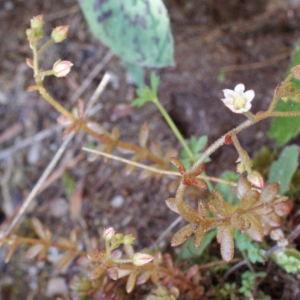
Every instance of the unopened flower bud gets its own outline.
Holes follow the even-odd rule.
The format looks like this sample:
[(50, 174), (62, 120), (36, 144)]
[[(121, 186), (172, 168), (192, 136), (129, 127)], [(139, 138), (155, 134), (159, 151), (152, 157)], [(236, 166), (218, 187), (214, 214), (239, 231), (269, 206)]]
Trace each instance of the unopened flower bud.
[(65, 61), (57, 60), (59, 61), (55, 62), (52, 69), (54, 76), (59, 77), (64, 77), (70, 72), (71, 68), (74, 65), (69, 61)]
[(55, 28), (54, 28), (51, 34), (51, 36), (52, 40), (56, 43), (59, 43), (66, 39), (69, 30), (69, 26), (59, 26)]
[(44, 15), (39, 15), (31, 19), (31, 28), (37, 30), (43, 29), (42, 28), (44, 24), (43, 17), (43, 16)]
[(115, 231), (113, 227), (111, 227), (106, 229), (105, 229), (103, 233), (103, 238), (106, 240), (111, 240), (115, 235)]
[(132, 259), (134, 265), (136, 266), (140, 266), (148, 263), (152, 261), (153, 260), (153, 256), (150, 255), (145, 253), (135, 253)]
[(250, 182), (250, 183), (256, 187), (261, 188), (259, 189), (263, 188), (264, 184), (264, 180), (262, 176), (259, 172), (255, 171), (253, 171), (249, 174), (248, 174), (247, 178)]

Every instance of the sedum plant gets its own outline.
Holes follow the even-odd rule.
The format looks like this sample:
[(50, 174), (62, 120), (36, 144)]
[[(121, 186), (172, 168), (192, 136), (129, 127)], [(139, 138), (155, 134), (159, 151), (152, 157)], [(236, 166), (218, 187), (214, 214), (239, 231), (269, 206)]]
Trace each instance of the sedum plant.
[[(296, 101), (299, 97), (299, 93), (291, 79), (300, 80), (300, 65), (294, 67), (284, 81), (275, 89), (274, 96), (267, 110), (253, 114), (250, 110), (255, 94), (253, 90), (245, 91), (244, 84), (238, 84), (233, 90), (225, 89), (223, 103), (234, 113), (244, 114), (246, 120), (231, 130), (205, 149), (201, 139), (192, 138), (189, 146), (160, 102), (158, 96), (159, 77), (151, 75), (151, 85), (137, 90), (138, 97), (132, 104), (136, 106), (155, 104), (184, 148), (184, 160), (188, 159), (188, 163), (181, 161), (172, 149), (163, 154), (159, 145), (153, 142), (148, 148), (149, 126), (143, 125), (139, 133), (139, 146), (121, 140), (121, 131), (115, 127), (110, 133), (101, 125), (91, 121), (87, 117), (83, 102), (78, 101), (77, 114), (72, 114), (50, 95), (42, 84), (45, 76), (65, 77), (71, 70), (72, 62), (57, 60), (51, 70), (40, 70), (40, 56), (52, 43), (60, 43), (66, 39), (69, 26), (59, 26), (54, 29), (49, 40), (40, 47), (39, 43), (43, 36), (43, 16), (39, 15), (31, 20), (31, 27), (25, 31), (34, 57), (26, 59), (28, 66), (33, 69), (35, 83), (27, 91), (37, 91), (62, 115), (59, 121), (68, 125), (64, 133), (84, 131), (98, 140), (104, 152), (111, 153), (118, 148), (133, 153), (131, 159), (135, 164), (127, 169), (127, 173), (131, 172), (138, 162), (152, 161), (154, 167), (166, 170), (171, 170), (171, 162), (178, 170), (175, 174), (180, 176), (175, 197), (166, 200), (167, 207), (180, 216), (188, 223), (176, 232), (171, 241), (173, 248), (182, 244), (194, 234), (194, 245), (197, 249), (202, 243), (205, 233), (217, 230), (216, 238), (219, 245), (223, 263), (234, 259), (234, 237), (237, 231), (255, 242), (261, 242), (273, 229), (281, 226), (282, 218), (290, 212), (291, 208), (287, 197), (278, 194), (280, 187), (278, 183), (265, 183), (262, 175), (253, 168), (253, 163), (249, 155), (239, 142), (238, 135), (247, 128), (265, 119), (273, 117), (288, 118), (300, 116), (298, 111), (290, 112), (274, 110), (280, 99)], [(125, 293), (115, 288), (117, 280), (124, 284), (126, 293), (131, 293), (137, 285), (142, 285), (152, 281), (153, 287), (146, 299), (176, 299), (183, 295), (188, 299), (197, 299), (203, 295), (209, 297), (201, 278), (198, 264), (181, 269), (173, 264), (171, 254), (151, 251), (135, 252), (133, 246), (134, 236), (118, 233), (111, 227), (104, 230), (102, 235), (103, 247), (97, 242), (91, 243), (91, 251), (80, 249), (79, 244), (80, 238), (75, 230), (71, 231), (69, 238), (59, 237), (54, 238), (52, 232), (37, 219), (33, 218), (32, 225), (37, 238), (30, 238), (13, 235), (1, 238), (0, 242), (9, 244), (9, 249), (5, 261), (9, 261), (20, 244), (31, 244), (25, 255), (29, 258), (36, 258), (40, 261), (46, 260), (49, 247), (55, 247), (66, 253), (56, 264), (56, 270), (65, 271), (76, 259), (82, 272), (73, 278), (71, 288), (77, 297), (82, 297), (123, 299)], [(225, 202), (223, 194), (211, 185), (210, 178), (203, 176), (207, 160), (220, 146), (233, 144), (237, 152), (237, 172), (240, 176), (235, 188), (238, 203)], [(185, 190), (194, 186), (201, 190), (210, 189), (207, 199), (199, 199), (196, 209), (185, 201)], [(242, 287), (238, 291), (246, 296), (252, 295), (251, 288), (256, 277), (262, 277), (263, 273), (252, 274), (244, 273)], [(274, 260), (290, 261), (298, 259), (297, 255), (290, 255), (290, 251), (282, 251), (275, 256)], [(256, 251), (250, 262), (262, 261), (261, 255), (265, 251), (254, 246)], [(230, 295), (238, 286), (226, 284), (223, 294)], [(245, 251), (240, 242), (240, 250)], [(288, 268), (292, 273), (295, 269)]]

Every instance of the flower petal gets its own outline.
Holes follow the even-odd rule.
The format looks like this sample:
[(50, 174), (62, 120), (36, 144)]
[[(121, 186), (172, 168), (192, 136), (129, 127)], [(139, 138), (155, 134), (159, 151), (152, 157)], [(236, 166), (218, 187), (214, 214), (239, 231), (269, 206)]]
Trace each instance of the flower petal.
[(245, 92), (244, 95), (247, 99), (250, 103), (251, 102), (255, 96), (255, 92), (253, 90), (249, 90)]
[(232, 90), (228, 89), (224, 89), (223, 91), (225, 98), (232, 98), (236, 97), (236, 92)]
[(243, 93), (245, 89), (245, 88), (244, 84), (241, 84), (241, 83), (237, 85), (236, 86), (234, 90), (234, 92), (238, 93), (239, 94), (243, 94)]

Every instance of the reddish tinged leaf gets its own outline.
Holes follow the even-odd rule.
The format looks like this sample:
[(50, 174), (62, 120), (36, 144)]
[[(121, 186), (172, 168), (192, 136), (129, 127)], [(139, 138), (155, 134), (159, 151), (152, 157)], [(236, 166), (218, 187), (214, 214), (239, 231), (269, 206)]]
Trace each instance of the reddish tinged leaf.
[(42, 250), (44, 247), (45, 246), (41, 244), (37, 244), (32, 246), (26, 251), (25, 256), (25, 258), (28, 259), (32, 259), (38, 255)]
[(244, 177), (240, 177), (238, 181), (237, 190), (236, 188), (236, 193), (238, 198), (241, 199), (244, 197), (247, 192), (251, 190), (251, 185), (249, 181)]
[(113, 267), (114, 268), (111, 268), (107, 269), (107, 273), (109, 277), (113, 280), (117, 280), (118, 278), (118, 269)]
[(227, 216), (229, 213), (226, 208), (226, 204), (221, 193), (217, 190), (213, 190), (211, 193), (212, 199), (213, 200), (211, 200), (217, 212), (222, 216)]
[(151, 274), (151, 279), (152, 283), (157, 284), (159, 280), (159, 274), (157, 269), (155, 269)]
[(137, 271), (132, 271), (129, 276), (127, 280), (126, 287), (126, 292), (128, 293), (132, 292), (133, 288), (134, 289), (136, 282), (137, 276), (139, 272)]
[(243, 196), (245, 197), (240, 198), (240, 205), (243, 210), (253, 207), (254, 204), (258, 201), (259, 197), (259, 192), (255, 190), (250, 190)]
[(200, 218), (197, 211), (189, 205), (186, 203), (182, 201), (178, 202), (177, 200), (176, 205), (177, 203), (177, 208), (179, 212), (179, 213), (183, 218), (189, 222), (194, 223), (198, 223), (200, 219)]
[(255, 213), (259, 215), (267, 215), (273, 212), (274, 211), (274, 207), (270, 206), (262, 206), (264, 207), (255, 210)]
[(264, 189), (262, 191), (259, 200), (264, 203), (268, 203), (274, 200), (279, 191), (279, 187), (278, 183), (272, 183), (267, 185), (266, 185)]
[(131, 105), (127, 104), (118, 104), (114, 106), (110, 116), (111, 121), (115, 122), (117, 120), (121, 118), (123, 118), (132, 115), (134, 109)]
[(188, 270), (186, 274), (188, 280), (189, 280), (196, 275), (199, 271), (199, 265), (194, 265), (192, 266), (188, 269)]
[(112, 137), (116, 142), (120, 137), (121, 135), (121, 132), (119, 128), (115, 127), (112, 129), (111, 135)]
[(155, 155), (159, 157), (163, 157), (163, 153), (160, 146), (157, 142), (153, 141), (150, 144), (150, 151)]
[(192, 223), (190, 223), (181, 228), (180, 230), (175, 233), (171, 241), (171, 246), (174, 247), (179, 245), (185, 242), (193, 233), (197, 227), (197, 225)]
[(71, 252), (68, 253), (60, 259), (56, 265), (55, 271), (59, 273), (65, 273), (75, 258), (76, 256), (76, 254), (75, 254)]
[(217, 214), (217, 211), (216, 207), (215, 207), (213, 202), (211, 201), (209, 201), (207, 205), (208, 208), (212, 213)]
[(64, 246), (71, 248), (75, 246), (74, 245), (73, 242), (72, 242), (66, 238), (60, 237), (59, 239), (58, 237), (57, 243)]
[(221, 253), (223, 260), (228, 261), (229, 261), (233, 258), (234, 254), (234, 243), (233, 238), (235, 230), (231, 225), (220, 226), (217, 235), (217, 239), (218, 241), (221, 245)]
[(124, 250), (126, 254), (129, 258), (132, 258), (134, 254), (134, 250), (132, 246), (133, 245), (128, 244), (124, 244)]
[(167, 198), (169, 199), (165, 200), (167, 207), (174, 212), (178, 214), (179, 214), (179, 212), (177, 208), (176, 199), (177, 198)]
[(189, 176), (192, 178), (194, 178), (200, 174), (205, 170), (205, 165), (204, 163), (200, 165), (199, 165), (197, 169), (196, 169), (191, 172), (190, 172)]
[(19, 246), (19, 242), (16, 236), (15, 238), (14, 236), (13, 240), (12, 244), (11, 244), (9, 249), (5, 257), (5, 258), (4, 262), (7, 263), (9, 262), (12, 256), (18, 247)]
[(281, 219), (277, 214), (273, 212), (274, 213), (269, 214), (265, 216), (262, 216), (262, 219), (264, 223), (266, 223), (272, 227), (279, 227), (281, 224)]
[(43, 240), (46, 240), (47, 238), (44, 226), (42, 224), (37, 218), (32, 218), (31, 220), (33, 227), (34, 230), (39, 237), (40, 238)]
[(78, 117), (81, 118), (84, 116), (85, 112), (85, 107), (83, 99), (79, 98), (77, 103)]
[(104, 253), (93, 251), (89, 253), (88, 254), (88, 258), (93, 262), (100, 262), (98, 263), (102, 262), (102, 261), (105, 257)]
[(146, 123), (144, 123), (141, 127), (139, 133), (139, 143), (140, 147), (145, 148), (148, 140), (149, 134), (149, 125)]
[(50, 241), (52, 237), (52, 233), (50, 229), (49, 228), (45, 228), (45, 232), (46, 240), (49, 241)]
[(201, 245), (203, 237), (205, 233), (204, 227), (200, 225), (199, 225), (197, 229), (195, 230), (194, 235), (194, 247), (197, 249)]
[(237, 215), (234, 215), (231, 219), (231, 223), (234, 228), (238, 229), (243, 232), (244, 232), (250, 228), (251, 227), (251, 223), (246, 219), (241, 216)]
[(167, 254), (164, 254), (163, 258), (165, 266), (168, 268), (172, 269), (174, 267), (173, 263), (173, 259), (171, 255), (169, 253), (165, 253)]
[(131, 270), (125, 270), (117, 269), (118, 271), (118, 277), (119, 279), (129, 275), (131, 272)]
[(73, 220), (77, 220), (81, 215), (82, 201), (83, 197), (83, 193), (85, 186), (85, 178), (82, 178), (76, 185), (75, 191), (74, 192), (71, 197), (70, 202), (70, 207), (71, 219)]
[(243, 217), (251, 223), (251, 226), (247, 231), (248, 236), (255, 241), (260, 242), (263, 240), (264, 235), (263, 226), (258, 216), (252, 213), (253, 214), (247, 214)]
[(170, 161), (171, 157), (174, 157), (178, 155), (178, 150), (173, 148), (169, 149), (168, 149), (165, 155), (165, 159), (168, 161)]
[(157, 265), (160, 265), (161, 264), (163, 260), (162, 254), (161, 252), (157, 252), (153, 255), (154, 259), (153, 257), (153, 263)]
[(173, 165), (178, 169), (179, 173), (183, 175), (186, 171), (186, 170), (183, 165), (179, 159), (175, 157), (171, 157), (170, 160)]
[(107, 267), (103, 264), (96, 266), (89, 274), (89, 278), (92, 280), (94, 280), (100, 277), (104, 272), (106, 268)]
[(198, 212), (201, 219), (205, 219), (206, 217), (206, 213), (207, 211), (205, 202), (203, 200), (199, 200), (198, 203)]
[(185, 179), (184, 178), (183, 183), (188, 186), (193, 185), (199, 186), (200, 187), (204, 189), (207, 189), (208, 187), (206, 183), (204, 183), (206, 182), (202, 180), (197, 178), (196, 178), (189, 180)]
[(292, 208), (292, 204), (290, 203), (285, 202), (281, 202), (281, 203), (276, 204), (274, 207), (276, 214), (282, 217), (282, 216), (286, 216), (291, 212)]
[(151, 275), (151, 271), (146, 271), (142, 273), (138, 276), (136, 283), (137, 285), (141, 285), (145, 283), (149, 280)]
[(47, 251), (48, 249), (45, 245), (41, 250), (38, 256), (38, 261), (40, 262), (45, 261), (47, 256)]

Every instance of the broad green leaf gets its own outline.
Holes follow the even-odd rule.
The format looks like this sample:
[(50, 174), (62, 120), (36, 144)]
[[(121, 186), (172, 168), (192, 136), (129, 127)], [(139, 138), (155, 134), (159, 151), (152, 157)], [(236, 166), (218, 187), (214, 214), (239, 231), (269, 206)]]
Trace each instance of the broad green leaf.
[(298, 166), (299, 147), (293, 144), (292, 146), (288, 146), (283, 149), (278, 160), (272, 163), (269, 174), (269, 182), (278, 182), (280, 186), (280, 193), (282, 194), (286, 193), (289, 189), (289, 185), (291, 181), (292, 177), (296, 170)]
[[(278, 146), (282, 146), (289, 142), (293, 137), (297, 136), (300, 132), (300, 117), (278, 117), (276, 118), (272, 118), (271, 125), (268, 134), (269, 137), (275, 139), (278, 145)], [(287, 102), (279, 101), (275, 109), (277, 111), (300, 111), (300, 103), (294, 104), (289, 101)], [(289, 73), (291, 68), (296, 65), (300, 64), (300, 42), (299, 40), (294, 53), (292, 56), (291, 64), (287, 73)], [(298, 90), (300, 89), (300, 80), (293, 80)]]
[(173, 54), (173, 41), (168, 14), (162, 0), (128, 0), (124, 1), (116, 0), (78, 0), (86, 19), (93, 34), (97, 37), (117, 55), (125, 62), (150, 67), (160, 67), (174, 65)]

